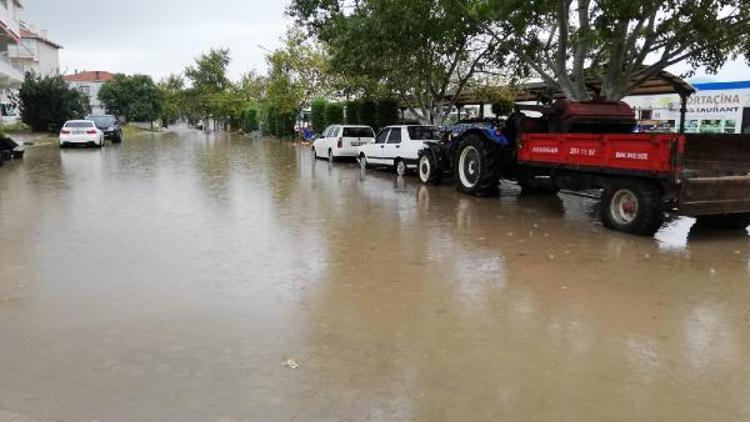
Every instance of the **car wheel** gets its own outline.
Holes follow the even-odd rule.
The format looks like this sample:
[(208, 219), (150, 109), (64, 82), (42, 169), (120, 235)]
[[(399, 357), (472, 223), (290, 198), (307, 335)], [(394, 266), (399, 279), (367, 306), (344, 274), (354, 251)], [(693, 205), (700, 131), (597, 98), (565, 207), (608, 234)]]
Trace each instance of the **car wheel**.
[(396, 159), (394, 163), (395, 171), (396, 169), (396, 174), (400, 177), (401, 177), (405, 176), (408, 170), (406, 163), (403, 159)]
[(615, 182), (605, 188), (601, 205), (602, 220), (605, 226), (612, 229), (636, 235), (651, 236), (657, 232), (664, 222), (664, 210), (661, 190), (656, 184), (637, 180), (625, 180)]

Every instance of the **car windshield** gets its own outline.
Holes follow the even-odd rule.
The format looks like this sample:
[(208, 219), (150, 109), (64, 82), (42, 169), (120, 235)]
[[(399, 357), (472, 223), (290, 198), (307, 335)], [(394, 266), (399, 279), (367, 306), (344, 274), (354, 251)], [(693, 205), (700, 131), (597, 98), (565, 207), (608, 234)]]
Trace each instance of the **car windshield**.
[(89, 128), (94, 127), (94, 123), (87, 121), (76, 121), (72, 122), (67, 122), (64, 127), (71, 128)]
[(431, 126), (408, 126), (408, 131), (410, 139), (415, 140), (437, 140), (441, 139), (440, 131), (437, 127)]
[(343, 137), (358, 138), (374, 138), (374, 132), (372, 128), (366, 127), (345, 127), (343, 133)]
[(95, 122), (96, 125), (102, 127), (107, 127), (114, 126), (116, 122), (116, 120), (114, 116), (91, 116), (89, 119)]

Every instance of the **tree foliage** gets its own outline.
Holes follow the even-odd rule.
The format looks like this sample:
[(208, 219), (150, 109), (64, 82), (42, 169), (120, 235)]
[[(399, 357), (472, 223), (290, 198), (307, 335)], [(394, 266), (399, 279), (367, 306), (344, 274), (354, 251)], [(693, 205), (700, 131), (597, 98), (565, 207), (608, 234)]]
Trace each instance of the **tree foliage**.
[(327, 126), (326, 115), (326, 107), (328, 103), (325, 98), (318, 97), (312, 101), (311, 108), (311, 115), (312, 126), (313, 130), (318, 133), (322, 133)]
[(478, 72), (483, 72), (489, 56), (495, 53), (497, 41), (485, 33), (480, 25), (466, 17), (461, 4), (451, 0), (418, 0), (404, 1), (382, 0), (359, 0), (350, 5), (345, 0), (294, 0), (289, 9), (290, 14), (309, 29), (326, 44), (331, 53), (332, 71), (353, 83), (365, 77), (361, 94), (374, 97), (395, 95), (424, 121), (438, 123), (447, 115), (466, 86)]
[(329, 103), (326, 105), (325, 112), (326, 124), (329, 125), (344, 124), (344, 109), (341, 103)]
[(149, 75), (128, 75), (118, 74), (110, 81), (105, 82), (99, 92), (98, 97), (108, 112), (129, 121), (153, 121), (160, 117), (162, 110), (162, 93)]
[(90, 112), (89, 101), (88, 97), (80, 91), (72, 88), (59, 76), (45, 77), (32, 73), (27, 73), (23, 84), (18, 93), (17, 98), (23, 122), (35, 131), (46, 131), (50, 129), (55, 130), (63, 125), (67, 120), (84, 118)]
[(478, 24), (502, 46), (513, 54), (514, 70), (519, 74), (533, 74), (540, 77), (553, 87), (558, 88), (570, 99), (585, 100), (591, 98), (585, 82), (594, 76), (603, 82), (601, 96), (609, 100), (619, 100), (648, 79), (671, 66), (684, 62), (693, 68), (704, 67), (710, 72), (719, 69), (727, 60), (747, 52), (750, 45), (750, 1), (742, 0), (532, 0), (522, 2), (511, 0), (453, 0), (462, 3), (466, 15)]

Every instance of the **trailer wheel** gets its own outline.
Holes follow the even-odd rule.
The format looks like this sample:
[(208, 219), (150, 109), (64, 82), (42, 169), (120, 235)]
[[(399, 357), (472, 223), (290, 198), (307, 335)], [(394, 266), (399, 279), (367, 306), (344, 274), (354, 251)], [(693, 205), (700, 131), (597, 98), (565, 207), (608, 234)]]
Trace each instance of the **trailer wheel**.
[(419, 160), (418, 167), (419, 178), (423, 184), (431, 185), (435, 185), (439, 184), (440, 180), (440, 171), (437, 167), (437, 163), (432, 154), (427, 153), (422, 155)]
[(605, 188), (602, 198), (601, 210), (603, 223), (608, 228), (636, 235), (651, 236), (657, 232), (664, 222), (664, 211), (661, 188), (657, 185), (639, 180), (625, 180), (616, 182)]
[(483, 139), (476, 134), (467, 134), (457, 148), (457, 157), (455, 168), (457, 187), (460, 192), (477, 196), (485, 196), (496, 195), (499, 190), (499, 178), (500, 150), (495, 144)]
[(726, 230), (742, 230), (750, 226), (750, 213), (742, 213), (738, 214), (712, 215), (695, 217), (699, 226), (713, 229)]

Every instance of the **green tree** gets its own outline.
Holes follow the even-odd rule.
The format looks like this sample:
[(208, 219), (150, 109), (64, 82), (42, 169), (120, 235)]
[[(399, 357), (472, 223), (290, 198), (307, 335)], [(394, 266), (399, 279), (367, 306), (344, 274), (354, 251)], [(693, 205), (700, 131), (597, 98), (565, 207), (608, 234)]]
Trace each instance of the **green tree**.
[(130, 121), (137, 121), (152, 122), (161, 116), (162, 108), (162, 93), (149, 75), (129, 75), (117, 74), (114, 79), (105, 83), (100, 90), (98, 97), (108, 112)]
[(311, 117), (313, 130), (318, 133), (322, 133), (327, 126), (326, 115), (326, 107), (328, 103), (326, 99), (320, 97), (312, 101), (311, 107)]
[(342, 105), (338, 103), (327, 103), (325, 110), (326, 123), (329, 125), (340, 124), (344, 124), (344, 110)]
[(50, 129), (55, 130), (63, 125), (67, 120), (84, 118), (90, 111), (89, 98), (80, 91), (69, 87), (65, 81), (59, 76), (45, 77), (32, 73), (27, 73), (23, 84), (18, 93), (17, 98), (23, 122), (29, 126), (35, 131), (46, 131)]
[(447, 116), (467, 85), (478, 72), (483, 72), (489, 56), (493, 55), (499, 42), (484, 32), (482, 27), (464, 15), (462, 4), (451, 0), (418, 0), (404, 1), (382, 0), (360, 0), (352, 4), (345, 0), (293, 0), (288, 12), (329, 46), (331, 70), (342, 78), (350, 81), (364, 78), (363, 95), (368, 96), (397, 95), (400, 101), (424, 122), (439, 123)]
[(162, 105), (162, 111), (160, 117), (164, 125), (174, 123), (183, 111), (184, 101), (184, 79), (178, 75), (171, 75), (159, 82), (158, 86)]
[(383, 99), (377, 103), (377, 107), (376, 116), (379, 128), (381, 128), (398, 123), (400, 119), (400, 109), (398, 101), (394, 99)]
[(243, 129), (246, 133), (250, 133), (259, 130), (258, 117), (258, 113), (256, 109), (252, 107), (245, 109), (243, 117)]
[(610, 101), (620, 100), (645, 81), (671, 66), (684, 62), (693, 68), (704, 67), (709, 71), (717, 71), (727, 60), (743, 53), (746, 57), (750, 46), (750, 0), (643, 0), (637, 1), (615, 0), (532, 0), (522, 2), (510, 0), (452, 0), (462, 5), (466, 16), (479, 25), (516, 59), (511, 63), (518, 74), (532, 74), (543, 79), (551, 86), (560, 89), (569, 99), (588, 100), (592, 96), (586, 85), (587, 79), (594, 77), (602, 81), (601, 96)]
[(362, 102), (360, 109), (360, 118), (361, 124), (377, 129), (379, 127), (377, 115), (377, 104), (373, 99), (367, 99)]
[(347, 101), (345, 108), (345, 119), (347, 124), (356, 125), (362, 124), (360, 111), (361, 107), (361, 101), (356, 100), (352, 101)]
[(195, 63), (185, 69), (185, 76), (191, 86), (186, 93), (187, 100), (190, 104), (190, 108), (193, 113), (198, 115), (207, 122), (209, 118), (222, 119), (228, 118), (225, 113), (235, 101), (228, 98), (227, 93), (233, 85), (227, 74), (227, 68), (231, 61), (229, 49), (212, 49), (195, 59)]

